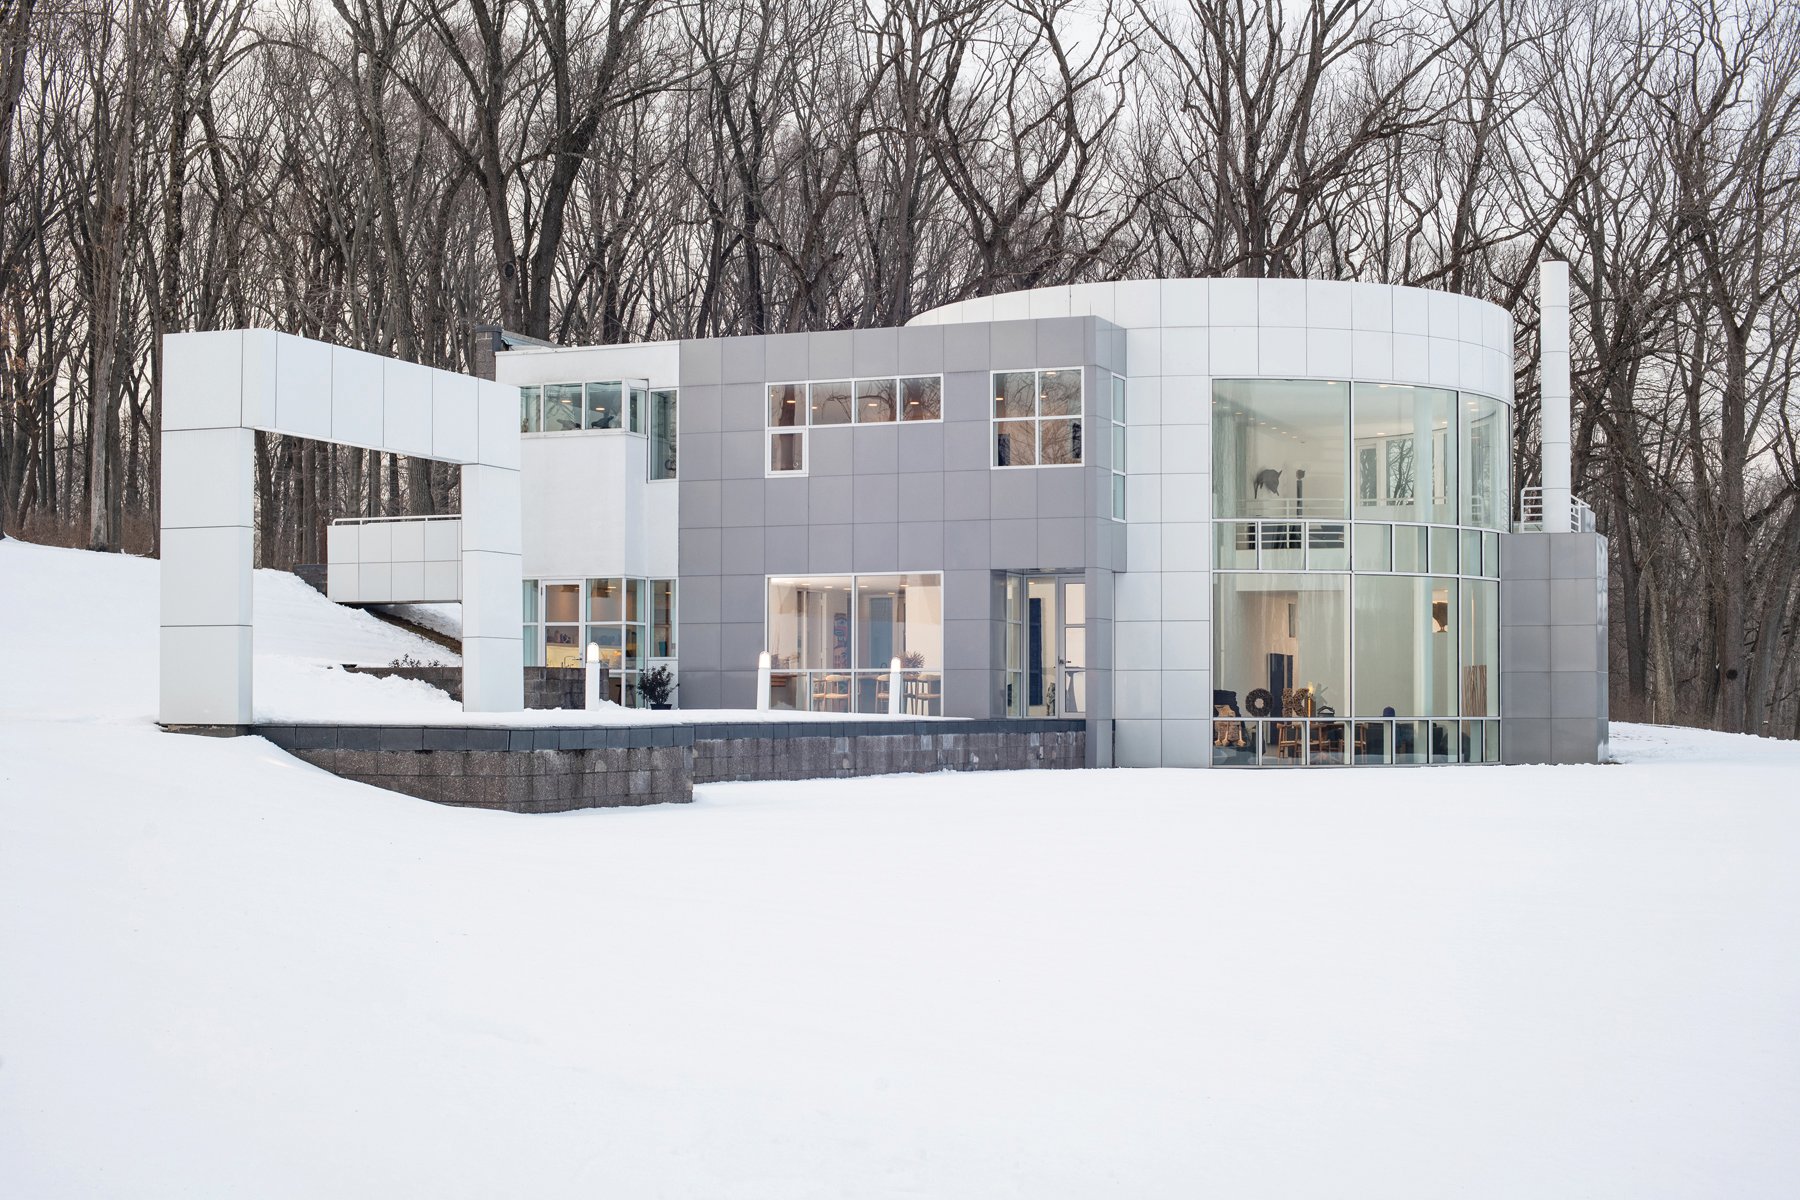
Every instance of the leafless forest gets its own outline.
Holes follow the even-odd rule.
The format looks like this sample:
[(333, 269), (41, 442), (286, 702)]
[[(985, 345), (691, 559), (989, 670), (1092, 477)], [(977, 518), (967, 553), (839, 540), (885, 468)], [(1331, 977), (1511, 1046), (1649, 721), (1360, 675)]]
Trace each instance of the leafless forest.
[[(1508, 305), (1519, 317), (1517, 480), (1535, 481), (1534, 265), (1544, 254), (1568, 258), (1575, 282), (1575, 480), (1612, 540), (1614, 714), (1800, 736), (1800, 455), (1795, 322), (1800, 321), (1800, 4), (1770, 0), (710, 0), (0, 0), (0, 517), (13, 534), (105, 549), (154, 550), (160, 333), (262, 324), (436, 365), (467, 369), (474, 321), (568, 342), (892, 324), (957, 297), (1098, 278), (1223, 275), (1357, 278), (1453, 289)], [(273, 566), (316, 560), (329, 516), (453, 508), (454, 477), (431, 464), (265, 435), (259, 443), (260, 556)]]

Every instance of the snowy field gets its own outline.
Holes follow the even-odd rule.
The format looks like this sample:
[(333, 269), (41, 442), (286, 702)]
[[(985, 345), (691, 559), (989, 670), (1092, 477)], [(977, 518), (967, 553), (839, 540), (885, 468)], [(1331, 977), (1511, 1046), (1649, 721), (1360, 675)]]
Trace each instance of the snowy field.
[[(348, 674), (341, 665), (390, 665), (404, 658), (416, 664), (457, 664), (461, 659), (441, 646), (362, 612), (332, 603), (290, 573), (260, 569), (254, 573), (254, 691), (256, 720), (273, 723), (548, 725), (643, 724), (720, 721), (883, 721), (886, 715), (706, 710), (653, 711), (603, 703), (598, 710), (467, 713), (445, 693), (422, 682)], [(0, 680), (0, 720), (15, 706), (30, 712), (154, 720), (158, 705), (159, 565), (156, 561), (44, 547), (0, 540), (0, 640), (10, 684)], [(381, 605), (412, 622), (460, 637), (460, 605)], [(105, 664), (110, 685), (104, 695), (95, 695), (93, 672), (70, 672), (71, 663)], [(58, 636), (39, 636), (47, 617)]]
[[(0, 543), (0, 1197), (69, 1197), (1096, 1198), (1794, 1197), (1800, 1185), (1800, 746), (1682, 731), (1614, 726), (1619, 766), (1258, 773), (1074, 772), (701, 787), (695, 805), (529, 817), (447, 809), (334, 779), (251, 739), (219, 741), (158, 733), (136, 674), (155, 657), (155, 564)], [(307, 661), (387, 661), (402, 634), (281, 592), (282, 580), (258, 577), (258, 645), (273, 656), (260, 687)], [(95, 664), (119, 663), (123, 686), (95, 697)], [(330, 689), (372, 682), (316, 671)]]

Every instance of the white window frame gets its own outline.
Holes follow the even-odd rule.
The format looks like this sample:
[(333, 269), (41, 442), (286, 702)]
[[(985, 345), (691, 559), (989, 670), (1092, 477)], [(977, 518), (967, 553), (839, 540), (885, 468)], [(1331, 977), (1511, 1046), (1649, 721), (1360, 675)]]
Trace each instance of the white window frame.
[[(1499, 584), (1500, 530), (1467, 523), (1456, 496), (1457, 523), (1414, 520), (1369, 520), (1357, 514), (1356, 478), (1358, 446), (1376, 446), (1374, 439), (1349, 438), (1349, 517), (1215, 517), (1212, 522), (1215, 547), (1220, 526), (1254, 525), (1257, 547), (1255, 565), (1214, 565), (1211, 587), (1224, 575), (1270, 573), (1343, 576), (1347, 581), (1347, 675), (1351, 696), (1355, 696), (1357, 629), (1355, 602), (1357, 576), (1447, 579), (1458, 585), (1458, 599), (1453, 611), (1460, 621), (1465, 612), (1468, 583)], [(1425, 761), (1411, 765), (1490, 764), (1499, 762), (1504, 704), (1500, 712), (1477, 715), (1368, 717), (1348, 714), (1327, 718), (1258, 718), (1250, 716), (1211, 719), (1212, 725), (1256, 725), (1264, 731), (1275, 722), (1308, 726), (1303, 742), (1310, 743), (1310, 726), (1323, 722), (1344, 725), (1346, 741), (1345, 766), (1403, 767), (1401, 763), (1357, 764), (1353, 748), (1356, 725), (1382, 725), (1391, 754), (1397, 725), (1410, 723), (1426, 730)], [(1312, 528), (1323, 525), (1343, 527), (1349, 565), (1314, 565)], [(1371, 569), (1362, 565), (1355, 552), (1357, 528), (1375, 526), (1388, 530), (1388, 567)], [(1266, 530), (1299, 530), (1303, 566), (1272, 564), (1263, 561), (1275, 538)], [(1425, 557), (1420, 569), (1399, 570), (1393, 552), (1400, 530), (1423, 530)], [(1457, 562), (1452, 570), (1431, 570), (1430, 552), (1433, 535), (1454, 535)], [(1433, 759), (1430, 748), (1433, 725), (1446, 725), (1452, 730), (1454, 753), (1446, 760)], [(1462, 739), (1475, 724), (1481, 727), (1481, 759), (1461, 758)], [(1480, 562), (1471, 563), (1462, 544), (1470, 534), (1480, 534)], [(1433, 430), (1433, 454), (1448, 453), (1448, 430)], [(1386, 447), (1381, 445), (1377, 463), (1382, 491), (1386, 486)], [(1462, 389), (1444, 389), (1453, 393), (1459, 414), (1464, 397), (1487, 395)], [(1461, 683), (1463, 627), (1457, 626), (1459, 687)], [(1508, 430), (1514, 429), (1515, 410), (1501, 400)], [(1243, 769), (1274, 769), (1269, 763), (1245, 764)], [(1222, 377), (1213, 383), (1272, 377)], [(1357, 383), (1380, 381), (1349, 377), (1353, 397)], [(1434, 463), (1434, 478), (1442, 480), (1446, 473)], [(1458, 461), (1458, 492), (1462, 487), (1462, 463)], [(1292, 765), (1311, 765), (1304, 755)], [(1442, 497), (1434, 495), (1429, 502), (1443, 503)], [(1209, 658), (1209, 671), (1217, 667)]]
[[(646, 464), (648, 482), (671, 482), (679, 479), (679, 429), (680, 403), (678, 387), (650, 387), (646, 394), (646, 408), (644, 425), (647, 444)], [(671, 414), (673, 418), (671, 426), (667, 431), (667, 442), (674, 452), (675, 468), (665, 475), (658, 475), (655, 461), (656, 437), (656, 396), (664, 394), (673, 397)]]
[(1127, 494), (1125, 458), (1128, 440), (1125, 407), (1127, 384), (1125, 378), (1115, 373), (1111, 375), (1111, 423), (1113, 436), (1109, 451), (1111, 477), (1107, 503), (1113, 520), (1122, 523), (1127, 519)]
[[(764, 646), (772, 646), (772, 617), (770, 592), (774, 580), (848, 579), (850, 583), (849, 636), (852, 665), (845, 668), (775, 668), (776, 673), (800, 675), (807, 678), (806, 686), (810, 691), (812, 674), (846, 674), (851, 677), (886, 675), (891, 667), (858, 667), (854, 665), (856, 648), (860, 645), (859, 587), (860, 579), (899, 576), (922, 576), (936, 578), (941, 603), (944, 594), (946, 570), (940, 567), (927, 570), (781, 573), (764, 574), (763, 605)], [(902, 675), (936, 675), (940, 682), (940, 716), (943, 702), (941, 693), (942, 681), (948, 668), (945, 656), (947, 618), (940, 608), (938, 657), (940, 666), (902, 669)], [(809, 709), (791, 711), (825, 711)]]
[[(1086, 404), (1086, 368), (1081, 366), (1051, 366), (1030, 368), (996, 369), (990, 371), (990, 383), (987, 390), (990, 431), (988, 442), (988, 461), (991, 470), (1081, 468), (1087, 465), (1086, 442), (1089, 417)], [(1034, 414), (1029, 417), (999, 417), (994, 410), (995, 379), (998, 375), (1024, 373), (1029, 371), (1040, 377), (1047, 372), (1073, 371), (1081, 383), (1081, 409), (1072, 416), (1057, 416), (1045, 417), (1037, 410), (1041, 402), (1041, 385), (1034, 379)], [(1033, 426), (1034, 460), (1041, 457), (1041, 424), (1045, 421), (1074, 420), (1082, 425), (1082, 454), (1075, 462), (1062, 463), (998, 464), (997, 459), (998, 425), (1030, 422)]]
[[(551, 438), (599, 435), (623, 435), (648, 438), (649, 416), (649, 395), (651, 391), (677, 390), (674, 386), (659, 388), (645, 378), (618, 378), (555, 380), (519, 385), (522, 392), (528, 389), (536, 392), (536, 430), (521, 430), (521, 438)], [(615, 383), (620, 386), (623, 407), (621, 425), (615, 429), (582, 429), (547, 431), (542, 429), (544, 389), (554, 386), (579, 386), (582, 390), (582, 420), (586, 421), (586, 396), (589, 385)], [(634, 400), (634, 385), (641, 385), (641, 394), (644, 399), (641, 405)], [(637, 429), (632, 429), (634, 412), (638, 414)]]
[[(809, 476), (811, 464), (810, 442), (811, 380), (769, 380), (762, 385), (759, 401), (764, 419), (764, 465), (766, 478), (792, 478)], [(771, 391), (779, 387), (794, 387), (799, 389), (797, 423), (790, 425), (776, 425), (771, 422)], [(774, 466), (773, 448), (777, 435), (790, 435), (798, 437), (801, 450), (801, 466), (797, 469), (788, 468), (778, 469)]]
[[(804, 477), (810, 474), (810, 432), (815, 426), (811, 420), (812, 406), (811, 388), (823, 384), (845, 384), (851, 389), (851, 419), (847, 422), (815, 427), (826, 428), (899, 427), (909, 425), (943, 424), (944, 377), (942, 373), (927, 372), (886, 376), (854, 376), (813, 379), (786, 379), (770, 380), (764, 383), (761, 402), (765, 421), (765, 478)], [(855, 397), (860, 383), (886, 380), (894, 385), (895, 417), (889, 421), (865, 421), (860, 419)], [(933, 417), (907, 421), (904, 415), (904, 381), (915, 379), (936, 380), (939, 394), (938, 414)], [(800, 421), (793, 426), (769, 425), (768, 389), (776, 387), (795, 387), (800, 389)], [(776, 470), (773, 465), (773, 443), (776, 434), (800, 434), (802, 466), (799, 470)]]
[[(772, 426), (767, 429), (765, 439), (765, 478), (801, 478), (809, 476), (812, 460), (810, 450), (810, 426)], [(799, 438), (801, 449), (801, 466), (797, 469), (788, 468), (778, 469), (773, 466), (773, 446), (777, 435), (791, 435)]]

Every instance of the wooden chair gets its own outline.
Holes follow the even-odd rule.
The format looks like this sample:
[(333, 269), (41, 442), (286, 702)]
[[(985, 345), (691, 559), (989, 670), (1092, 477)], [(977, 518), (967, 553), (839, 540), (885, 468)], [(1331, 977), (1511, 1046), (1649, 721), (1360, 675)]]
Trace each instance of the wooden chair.
[(812, 695), (813, 711), (850, 712), (850, 676), (846, 674), (826, 674), (816, 676)]
[(910, 678), (904, 680), (904, 708), (910, 715), (930, 715), (936, 707), (941, 711), (941, 675), (932, 677)]

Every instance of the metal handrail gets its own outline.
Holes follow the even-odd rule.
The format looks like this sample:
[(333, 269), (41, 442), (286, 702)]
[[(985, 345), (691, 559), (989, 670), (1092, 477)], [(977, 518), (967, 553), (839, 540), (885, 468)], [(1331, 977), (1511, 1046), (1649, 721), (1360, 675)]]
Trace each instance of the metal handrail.
[[(1543, 491), (1542, 486), (1534, 485), (1520, 489), (1520, 530), (1525, 531), (1544, 531), (1544, 514)], [(1579, 497), (1571, 496), (1569, 532), (1592, 532), (1596, 529), (1594, 509)]]
[(371, 517), (343, 517), (332, 519), (332, 525), (356, 525), (376, 523), (408, 521), (436, 521), (459, 520), (463, 517), (461, 513), (445, 514)]

